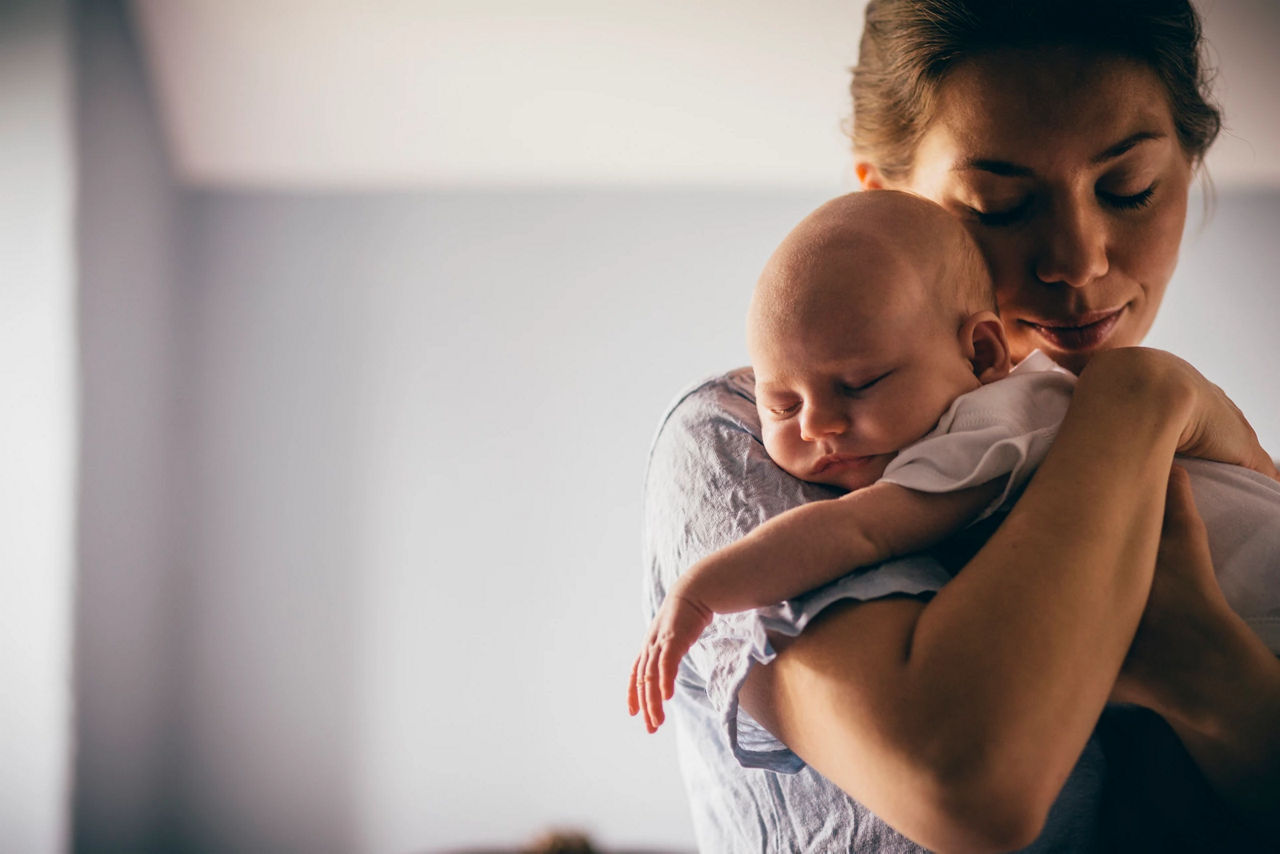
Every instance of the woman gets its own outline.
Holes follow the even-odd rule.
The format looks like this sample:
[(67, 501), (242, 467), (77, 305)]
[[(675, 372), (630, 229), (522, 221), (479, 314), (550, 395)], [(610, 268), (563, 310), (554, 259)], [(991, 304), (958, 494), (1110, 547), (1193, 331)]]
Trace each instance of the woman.
[[(910, 559), (840, 583), (796, 606), (790, 624), (762, 623), (752, 615), (718, 619), (682, 667), (672, 708), (701, 848), (710, 851), (958, 850), (1166, 848), (1198, 838), (1228, 847), (1261, 833), (1280, 800), (1280, 664), (1223, 603), (1184, 474), (1170, 468), (1175, 451), (1273, 469), (1231, 402), (1189, 367), (1166, 354), (1132, 349), (1149, 330), (1176, 262), (1191, 178), (1218, 130), (1219, 116), (1204, 96), (1197, 16), (1185, 0), (1002, 3), (989, 0), (871, 0), (853, 87), (855, 165), (865, 189), (900, 188), (934, 199), (966, 223), (989, 261), (1016, 356), (1038, 347), (1082, 377), (1055, 447), (1017, 506), (983, 546), (966, 558)], [(646, 492), (649, 604), (655, 608), (675, 573), (780, 511), (830, 494), (780, 473), (761, 451), (749, 372), (737, 371), (693, 389), (671, 410), (653, 446)], [(1136, 704), (1103, 714), (1108, 699)]]

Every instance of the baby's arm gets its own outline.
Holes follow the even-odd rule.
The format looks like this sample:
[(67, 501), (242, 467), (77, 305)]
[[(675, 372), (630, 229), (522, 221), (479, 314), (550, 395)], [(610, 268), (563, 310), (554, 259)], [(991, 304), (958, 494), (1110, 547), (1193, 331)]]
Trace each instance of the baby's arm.
[(680, 576), (669, 592), (710, 612), (729, 613), (770, 605), (821, 586), (858, 567), (867, 566), (933, 546), (972, 522), (1003, 490), (1004, 477), (985, 484), (950, 493), (925, 493), (883, 481), (833, 500), (814, 502), (791, 510), (768, 521), (737, 542), (701, 560)]
[(929, 548), (971, 523), (1004, 489), (1005, 477), (981, 485), (950, 493), (925, 493), (882, 481), (830, 501), (819, 501), (795, 508), (764, 523), (739, 541), (699, 561), (682, 574), (672, 586), (650, 626), (641, 653), (634, 662), (629, 689), (629, 709), (635, 715), (646, 693), (671, 699), (677, 665), (717, 613), (731, 613), (770, 605), (823, 585), (860, 566), (870, 566), (894, 557)]

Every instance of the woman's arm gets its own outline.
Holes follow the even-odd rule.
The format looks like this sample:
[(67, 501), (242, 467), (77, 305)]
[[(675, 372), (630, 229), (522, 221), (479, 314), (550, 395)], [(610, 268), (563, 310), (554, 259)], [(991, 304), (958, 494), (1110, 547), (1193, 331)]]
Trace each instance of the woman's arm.
[(1215, 579), (1205, 527), (1196, 509), (1186, 472), (1176, 466), (1171, 479), (1155, 578), (1146, 609), (1112, 697), (1150, 707), (1168, 721), (1212, 785), (1226, 801), (1275, 844), (1280, 843), (1280, 661), (1228, 605)]
[(1030, 844), (1085, 744), (1116, 679), (1148, 598), (1159, 541), (1169, 467), (1175, 450), (1191, 450), (1221, 459), (1255, 462), (1259, 451), (1232, 422), (1233, 413), (1185, 363), (1152, 351), (1130, 350), (1099, 354), (1084, 373), (1054, 447), (1005, 523), (960, 574), (928, 603), (901, 597), (830, 609), (768, 667), (754, 667), (741, 695), (744, 707), (813, 767), (908, 836), (931, 848), (980, 851)]
[(1232, 644), (1218, 648), (1204, 660), (1220, 659), (1221, 667), (1199, 680), (1200, 687), (1223, 693), (1202, 697), (1202, 707), (1210, 712), (1192, 723), (1173, 710), (1165, 717), (1220, 797), (1273, 846), (1280, 846), (1280, 663), (1247, 627), (1243, 626)]

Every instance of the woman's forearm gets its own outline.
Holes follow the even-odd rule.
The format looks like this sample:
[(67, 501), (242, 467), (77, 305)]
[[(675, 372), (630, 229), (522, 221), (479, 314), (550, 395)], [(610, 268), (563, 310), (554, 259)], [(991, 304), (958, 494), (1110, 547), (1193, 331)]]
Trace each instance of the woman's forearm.
[(1216, 645), (1202, 661), (1199, 673), (1182, 675), (1190, 691), (1180, 708), (1159, 709), (1220, 796), (1273, 845), (1280, 847), (1280, 660), (1237, 618), (1237, 631), (1231, 643)]
[(1207, 529), (1199, 514), (1186, 471), (1176, 466), (1170, 477), (1155, 577), (1145, 610), (1112, 697), (1146, 706), (1161, 715), (1174, 729), (1209, 782), (1246, 821), (1272, 840), (1268, 847), (1280, 847), (1280, 665), (1270, 649), (1228, 603), (1217, 583)]
[(923, 611), (912, 635), (911, 667), (937, 703), (948, 702), (947, 725), (939, 728), (935, 743), (942, 756), (964, 761), (964, 754), (951, 752), (968, 737), (1000, 747), (990, 769), (1030, 786), (1045, 785), (1050, 801), (1076, 761), (1106, 701), (1143, 612), (1155, 567), (1169, 467), (1192, 403), (1184, 385), (1168, 381), (1137, 353), (1100, 355), (1081, 378), (1070, 409), (1050, 454), (1003, 525), (968, 565)]

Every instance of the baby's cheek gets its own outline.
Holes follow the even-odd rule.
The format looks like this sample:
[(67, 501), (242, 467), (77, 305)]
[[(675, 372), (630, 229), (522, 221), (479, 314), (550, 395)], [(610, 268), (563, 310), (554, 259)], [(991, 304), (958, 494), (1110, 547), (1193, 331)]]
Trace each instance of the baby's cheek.
[(781, 466), (786, 456), (786, 452), (779, 439), (776, 431), (766, 426), (762, 431), (762, 438), (765, 449), (772, 460)]
[(796, 468), (797, 455), (792, 443), (788, 439), (784, 431), (773, 428), (765, 427), (762, 431), (762, 438), (766, 451), (775, 464), (792, 474)]

